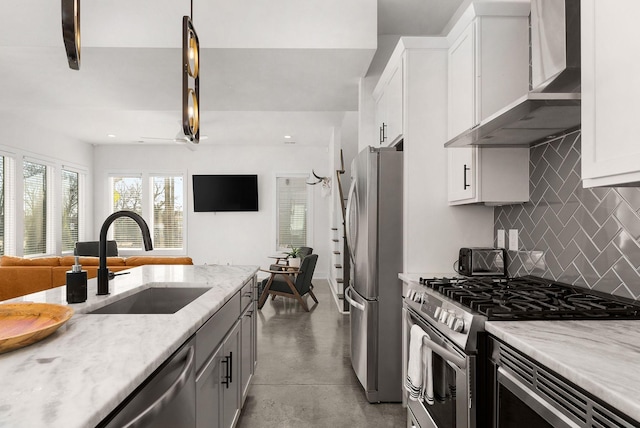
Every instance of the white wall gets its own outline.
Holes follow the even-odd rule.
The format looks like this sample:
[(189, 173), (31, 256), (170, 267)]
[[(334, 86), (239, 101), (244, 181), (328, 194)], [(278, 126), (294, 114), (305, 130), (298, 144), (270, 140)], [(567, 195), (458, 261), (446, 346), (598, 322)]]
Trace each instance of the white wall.
[[(23, 188), (21, 184), (22, 168), (21, 162), (25, 157), (31, 160), (44, 162), (55, 169), (54, 185), (56, 189), (55, 195), (59, 197), (61, 190), (61, 169), (65, 167), (83, 173), (81, 184), (85, 184), (81, 196), (86, 198), (88, 202), (80, 212), (80, 222), (86, 232), (94, 228), (93, 218), (94, 220), (93, 204), (91, 200), (93, 184), (91, 171), (93, 166), (93, 147), (89, 144), (72, 139), (62, 135), (53, 134), (51, 130), (28, 124), (24, 126), (16, 126), (12, 119), (17, 116), (12, 112), (3, 112), (0, 122), (10, 124), (1, 128), (0, 135), (0, 154), (12, 157), (17, 161), (16, 170), (16, 178), (19, 183), (17, 189), (20, 193)], [(19, 214), (16, 218), (16, 239), (21, 240), (23, 227), (23, 217)], [(57, 241), (61, 230), (61, 213), (54, 209)], [(17, 255), (22, 255), (22, 244), (16, 247)], [(16, 203), (22, 203), (22, 195), (17, 195)], [(80, 230), (80, 240), (87, 238)], [(58, 253), (61, 247), (56, 246)]]
[[(275, 173), (301, 173), (310, 174), (313, 168), (318, 175), (331, 175), (328, 146), (319, 147), (291, 146), (262, 146), (239, 145), (207, 146), (203, 143), (195, 152), (178, 145), (155, 146), (149, 145), (99, 146), (95, 148), (95, 223), (100, 225), (109, 212), (108, 202), (107, 173), (112, 172), (128, 172), (145, 170), (151, 172), (182, 171), (189, 182), (187, 197), (185, 204), (187, 216), (187, 255), (193, 258), (195, 264), (214, 263), (252, 264), (265, 267), (272, 262), (267, 256), (275, 252)], [(212, 174), (231, 173), (258, 174), (259, 196), (259, 212), (207, 213), (193, 213), (191, 174)], [(310, 216), (312, 240), (310, 244), (319, 256), (315, 277), (326, 277), (329, 257), (329, 235), (330, 199), (321, 196), (320, 186), (310, 186), (313, 196), (313, 211)]]

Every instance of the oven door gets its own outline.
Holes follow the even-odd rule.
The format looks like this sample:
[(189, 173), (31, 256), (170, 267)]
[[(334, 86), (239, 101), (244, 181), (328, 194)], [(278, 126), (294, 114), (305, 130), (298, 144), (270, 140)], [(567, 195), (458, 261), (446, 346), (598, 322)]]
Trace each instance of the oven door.
[[(431, 338), (425, 344), (430, 347), (433, 353), (432, 362), (432, 374), (434, 394), (434, 404), (429, 404), (422, 400), (406, 400), (415, 424), (421, 428), (476, 428), (475, 374), (476, 357), (472, 355), (467, 355), (428, 323), (410, 309), (405, 306), (405, 350), (408, 350), (408, 334), (413, 324), (418, 324)], [(403, 362), (405, 374), (409, 358), (404, 358)]]

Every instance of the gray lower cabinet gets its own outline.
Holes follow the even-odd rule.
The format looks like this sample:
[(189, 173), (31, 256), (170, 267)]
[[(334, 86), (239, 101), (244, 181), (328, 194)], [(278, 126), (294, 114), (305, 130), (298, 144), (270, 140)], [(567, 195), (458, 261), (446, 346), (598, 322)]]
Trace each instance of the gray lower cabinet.
[(250, 383), (255, 371), (255, 354), (256, 328), (254, 327), (256, 320), (255, 301), (244, 311), (240, 321), (241, 325), (241, 368), (240, 372), (241, 377), (242, 407), (248, 394)]
[(223, 353), (221, 378), (223, 378), (222, 397), (222, 410), (223, 428), (229, 428), (234, 427), (239, 417), (241, 405), (240, 402), (241, 387), (240, 370), (241, 363), (240, 342), (240, 322), (237, 322), (227, 338), (223, 346)]
[(255, 279), (251, 279), (245, 286), (199, 329), (196, 335), (196, 428), (233, 428), (236, 424), (255, 369), (256, 345), (256, 325), (254, 292)]

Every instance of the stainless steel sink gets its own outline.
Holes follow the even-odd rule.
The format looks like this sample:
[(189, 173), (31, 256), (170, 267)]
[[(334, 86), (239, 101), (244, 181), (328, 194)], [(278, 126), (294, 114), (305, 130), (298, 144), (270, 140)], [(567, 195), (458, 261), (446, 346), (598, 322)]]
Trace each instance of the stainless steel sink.
[(152, 287), (151, 287), (90, 312), (90, 314), (171, 314), (178, 311), (209, 290), (209, 288)]

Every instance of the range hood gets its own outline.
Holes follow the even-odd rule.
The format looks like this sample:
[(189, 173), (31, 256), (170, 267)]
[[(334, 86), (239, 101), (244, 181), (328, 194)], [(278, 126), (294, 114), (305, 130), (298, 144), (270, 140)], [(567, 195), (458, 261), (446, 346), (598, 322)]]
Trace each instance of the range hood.
[(580, 39), (580, 0), (532, 0), (531, 6), (530, 71), (530, 83), (531, 91), (500, 111), (485, 119), (478, 125), (464, 132), (446, 143), (444, 147), (460, 147), (474, 145), (490, 147), (530, 146), (543, 141), (553, 139), (568, 132), (579, 129), (581, 120)]

